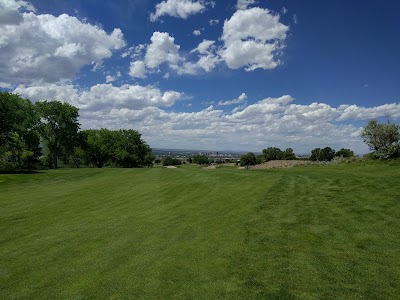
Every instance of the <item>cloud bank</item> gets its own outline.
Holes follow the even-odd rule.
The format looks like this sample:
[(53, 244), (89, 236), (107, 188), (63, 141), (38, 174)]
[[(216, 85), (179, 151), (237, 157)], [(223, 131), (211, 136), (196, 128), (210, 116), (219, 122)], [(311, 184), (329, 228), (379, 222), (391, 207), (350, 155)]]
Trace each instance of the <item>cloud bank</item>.
[[(258, 151), (270, 146), (277, 146), (282, 148), (291, 147), (297, 152), (308, 153), (312, 148), (330, 146), (338, 150), (343, 147), (351, 148), (359, 153), (364, 153), (368, 150), (360, 137), (362, 127), (369, 119), (383, 117), (388, 113), (395, 119), (400, 119), (400, 104), (386, 104), (374, 107), (365, 107), (354, 105), (342, 105), (334, 107), (325, 103), (296, 104), (294, 98), (288, 95), (275, 98), (266, 98), (244, 106), (236, 111), (228, 112), (211, 106), (195, 112), (175, 112), (167, 109), (185, 99), (185, 94), (175, 91), (162, 91), (152, 86), (127, 85), (117, 86), (110, 84), (98, 84), (87, 90), (80, 91), (72, 85), (63, 85), (50, 84), (42, 86), (20, 86), (14, 91), (33, 100), (46, 99), (57, 99), (66, 101), (80, 108), (80, 120), (84, 128), (133, 128), (139, 130), (152, 147), (198, 148), (219, 149), (247, 150)], [(218, 105), (242, 104), (249, 97), (244, 93), (234, 100), (223, 101)], [(353, 125), (359, 120), (360, 126)]]

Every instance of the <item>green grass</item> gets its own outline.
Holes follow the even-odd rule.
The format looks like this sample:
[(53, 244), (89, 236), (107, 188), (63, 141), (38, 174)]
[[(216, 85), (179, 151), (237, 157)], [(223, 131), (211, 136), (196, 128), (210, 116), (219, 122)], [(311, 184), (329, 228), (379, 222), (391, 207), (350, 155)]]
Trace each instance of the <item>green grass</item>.
[(299, 167), (290, 169), (249, 171), (226, 168), (211, 170), (189, 167), (174, 169), (157, 168), (149, 169), (76, 169), (45, 171), (33, 174), (0, 175), (0, 299), (358, 299), (398, 299), (400, 291), (400, 168), (398, 164), (352, 164), (335, 166)]

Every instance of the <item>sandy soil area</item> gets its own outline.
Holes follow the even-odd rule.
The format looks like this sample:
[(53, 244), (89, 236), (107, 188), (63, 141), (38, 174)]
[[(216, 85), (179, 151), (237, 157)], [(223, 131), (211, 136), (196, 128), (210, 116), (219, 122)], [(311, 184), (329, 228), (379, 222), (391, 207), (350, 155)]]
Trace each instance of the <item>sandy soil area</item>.
[(215, 169), (218, 167), (214, 165), (209, 165), (211, 166), (204, 167), (204, 169)]

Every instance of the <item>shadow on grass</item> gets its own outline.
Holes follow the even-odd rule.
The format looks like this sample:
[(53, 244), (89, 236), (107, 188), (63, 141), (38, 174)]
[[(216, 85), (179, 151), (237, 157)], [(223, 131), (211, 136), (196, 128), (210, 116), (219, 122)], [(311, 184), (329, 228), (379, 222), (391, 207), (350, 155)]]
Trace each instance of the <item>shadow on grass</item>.
[(39, 174), (43, 173), (42, 171), (38, 170), (0, 170), (0, 174)]

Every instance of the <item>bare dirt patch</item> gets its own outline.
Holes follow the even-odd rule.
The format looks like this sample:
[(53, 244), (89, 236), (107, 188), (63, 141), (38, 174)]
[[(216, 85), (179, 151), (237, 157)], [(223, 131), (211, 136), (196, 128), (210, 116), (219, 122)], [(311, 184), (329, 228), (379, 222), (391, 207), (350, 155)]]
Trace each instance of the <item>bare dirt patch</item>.
[(214, 165), (209, 165), (211, 166), (204, 167), (204, 169), (215, 169), (218, 167)]

